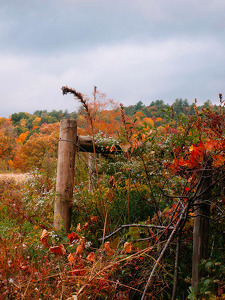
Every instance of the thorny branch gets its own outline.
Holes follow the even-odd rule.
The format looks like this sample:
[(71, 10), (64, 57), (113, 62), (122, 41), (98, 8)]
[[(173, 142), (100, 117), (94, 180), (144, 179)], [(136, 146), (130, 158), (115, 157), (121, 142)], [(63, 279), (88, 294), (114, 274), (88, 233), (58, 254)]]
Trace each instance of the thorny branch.
[(157, 260), (155, 262), (149, 277), (143, 293), (142, 296), (141, 300), (144, 300), (147, 290), (149, 287), (151, 285), (154, 274), (164, 254), (177, 231), (181, 224), (182, 224), (183, 218), (186, 214), (186, 212), (189, 208), (189, 204), (186, 204), (186, 205), (183, 209), (179, 217), (179, 219), (173, 230), (170, 235), (159, 256)]

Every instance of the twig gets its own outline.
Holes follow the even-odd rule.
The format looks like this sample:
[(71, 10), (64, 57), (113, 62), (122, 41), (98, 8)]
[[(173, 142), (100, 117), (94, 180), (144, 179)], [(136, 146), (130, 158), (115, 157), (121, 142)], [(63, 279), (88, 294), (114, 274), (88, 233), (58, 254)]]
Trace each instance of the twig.
[(147, 169), (144, 159), (142, 154), (141, 153), (140, 157), (143, 164), (146, 176), (147, 182), (147, 183), (149, 186), (151, 192), (154, 205), (155, 209), (155, 211), (157, 218), (159, 222), (159, 224), (163, 223), (161, 221), (158, 213), (159, 209), (157, 202), (154, 195), (151, 183)]
[[(27, 292), (29, 286), (32, 279), (30, 279), (28, 283), (25, 291), (22, 297), (22, 299), (24, 299)], [(17, 287), (18, 287), (18, 286), (17, 285)]]

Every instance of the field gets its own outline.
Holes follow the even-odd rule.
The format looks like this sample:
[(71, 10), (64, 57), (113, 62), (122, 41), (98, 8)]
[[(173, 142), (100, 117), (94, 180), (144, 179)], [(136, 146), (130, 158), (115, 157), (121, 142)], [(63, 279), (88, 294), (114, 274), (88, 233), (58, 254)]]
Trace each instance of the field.
[[(6, 120), (1, 119), (0, 136), (1, 147), (0, 168), (2, 172), (0, 176), (0, 292), (2, 299), (61, 299), (65, 300), (108, 299), (128, 300), (165, 299), (179, 300), (190, 299), (225, 299), (225, 286), (224, 251), (225, 237), (222, 229), (225, 224), (224, 195), (225, 165), (225, 111), (220, 107), (211, 107), (200, 111), (194, 106), (195, 115), (187, 116), (183, 113), (176, 115), (173, 108), (165, 108), (165, 117), (147, 117), (148, 112), (154, 113), (157, 109), (153, 106), (146, 107), (135, 113), (135, 121), (125, 115), (125, 108), (121, 105), (121, 122), (116, 124), (120, 110), (114, 109), (112, 113), (104, 108), (95, 111), (96, 105), (88, 106), (82, 95), (64, 86), (65, 92), (75, 93), (83, 105), (84, 111), (77, 118), (83, 122), (77, 130), (82, 133), (92, 133), (94, 138), (93, 153), (87, 154), (79, 143), (80, 151), (76, 152), (75, 165), (72, 164), (74, 156), (62, 164), (69, 170), (74, 166), (74, 182), (70, 177), (60, 193), (56, 188), (56, 172), (59, 138), (59, 123), (46, 123), (47, 117), (52, 121), (52, 116), (29, 116), (25, 113), (17, 114)], [(60, 198), (60, 210), (56, 212), (55, 204)], [(98, 125), (105, 129), (107, 133), (99, 133)], [(96, 149), (102, 154), (96, 156)], [(68, 191), (72, 186), (73, 194)], [(63, 171), (58, 174), (68, 174)]]

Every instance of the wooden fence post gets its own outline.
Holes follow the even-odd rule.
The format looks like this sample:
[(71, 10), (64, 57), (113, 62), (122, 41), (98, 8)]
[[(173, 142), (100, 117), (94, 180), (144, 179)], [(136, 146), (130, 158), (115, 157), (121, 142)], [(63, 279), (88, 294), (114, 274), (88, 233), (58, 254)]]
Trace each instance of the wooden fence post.
[(199, 177), (199, 182), (198, 184), (195, 205), (194, 232), (193, 230), (193, 244), (192, 267), (192, 286), (197, 294), (198, 292), (198, 285), (201, 276), (198, 268), (201, 260), (207, 258), (208, 254), (209, 225), (210, 210), (211, 188), (210, 186), (212, 181), (211, 162), (209, 158), (205, 156), (203, 159), (203, 171), (200, 172)]
[(57, 230), (64, 228), (69, 233), (71, 225), (72, 198), (73, 194), (74, 174), (75, 158), (76, 146), (77, 126), (77, 122), (74, 120), (63, 119), (60, 123), (60, 134), (58, 150), (57, 176), (56, 185), (56, 192), (54, 210), (54, 228)]

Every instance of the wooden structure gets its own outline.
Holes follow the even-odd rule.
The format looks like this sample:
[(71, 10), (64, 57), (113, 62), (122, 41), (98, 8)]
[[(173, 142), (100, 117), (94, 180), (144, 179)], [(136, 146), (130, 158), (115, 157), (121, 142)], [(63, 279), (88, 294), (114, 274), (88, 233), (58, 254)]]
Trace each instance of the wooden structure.
[(207, 259), (208, 255), (209, 226), (210, 210), (211, 190), (212, 176), (210, 159), (205, 155), (203, 159), (203, 167), (202, 165), (203, 170), (199, 173), (198, 180), (198, 185), (196, 195), (196, 200), (194, 204), (195, 210), (194, 226), (193, 237), (193, 243), (192, 266), (192, 286), (197, 294), (198, 292), (198, 285), (201, 277), (201, 273), (199, 271), (199, 265), (202, 259)]
[[(74, 177), (75, 155), (77, 151), (83, 152), (87, 152), (92, 153), (90, 158), (89, 154), (89, 165), (92, 171), (89, 187), (91, 192), (93, 189), (93, 185), (94, 177), (93, 173), (95, 169), (95, 163), (93, 157), (93, 141), (91, 137), (87, 136), (77, 136), (77, 124), (75, 120), (62, 119), (60, 123), (60, 133), (58, 151), (57, 177), (56, 184), (56, 192), (54, 210), (54, 228), (57, 230), (64, 228), (68, 232), (70, 231), (71, 223), (72, 201), (73, 193)], [(95, 142), (95, 148), (97, 155), (100, 153), (105, 154), (114, 153), (117, 151), (123, 151), (117, 146), (113, 152), (110, 152), (110, 149), (106, 149), (106, 147)]]

